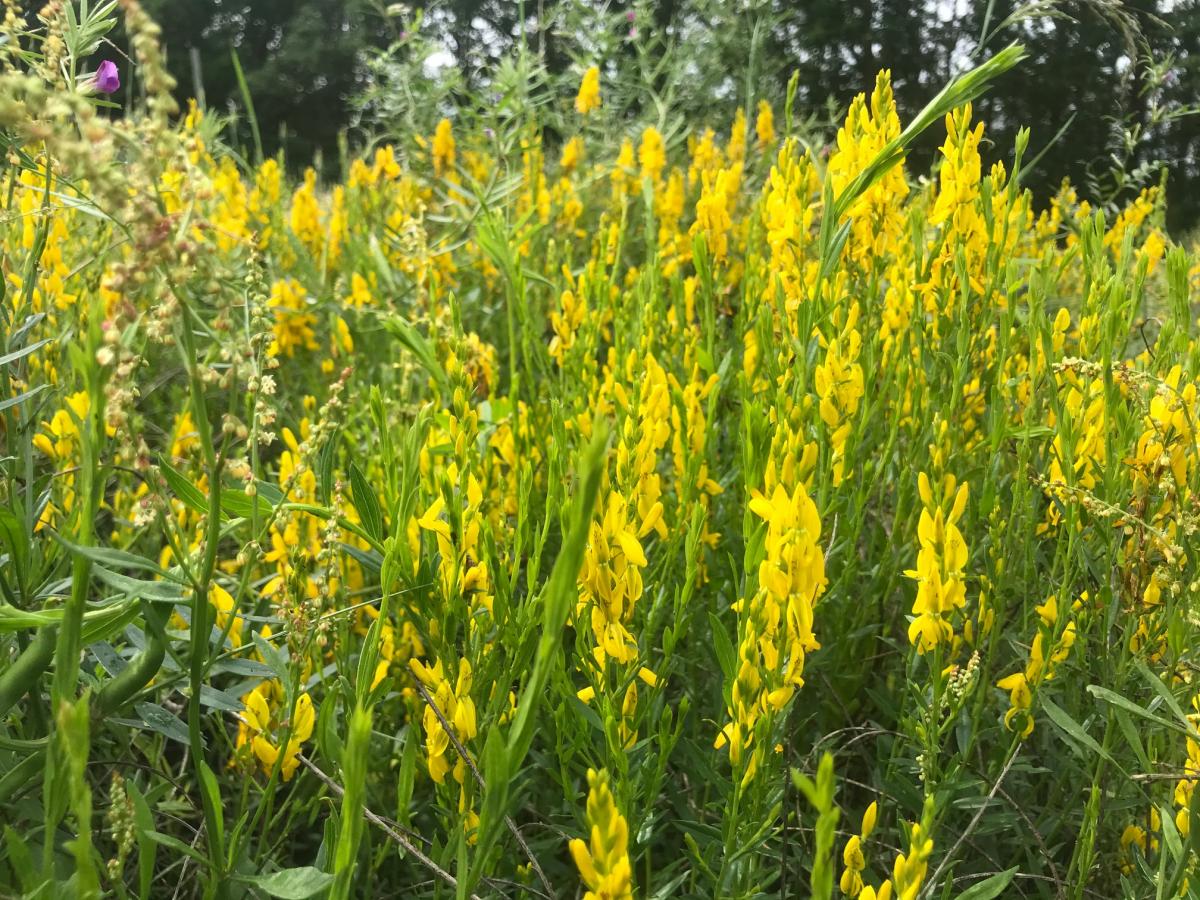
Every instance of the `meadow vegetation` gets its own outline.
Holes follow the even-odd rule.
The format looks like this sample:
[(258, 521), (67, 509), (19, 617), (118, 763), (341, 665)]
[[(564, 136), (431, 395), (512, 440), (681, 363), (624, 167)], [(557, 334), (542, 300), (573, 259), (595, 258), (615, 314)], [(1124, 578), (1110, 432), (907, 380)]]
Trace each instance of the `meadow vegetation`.
[[(0, 555), (0, 894), (37, 897), (210, 897), (963, 898), (1200, 897), (1200, 689), (1196, 681), (1200, 494), (1196, 252), (1167, 238), (1160, 188), (1148, 187), (1114, 210), (1095, 208), (1068, 183), (1043, 207), (1021, 186), (1029, 135), (992, 149), (970, 103), (1022, 56), (1013, 45), (948, 83), (912, 122), (899, 121), (886, 70), (855, 99), (828, 145), (800, 126), (788, 97), (754, 100), (719, 134), (659, 112), (636, 121), (609, 110), (604, 62), (580, 66), (570, 86), (520, 80), (445, 117), (434, 131), (361, 148), (333, 184), (223, 143), (221, 118), (195, 105), (177, 110), (155, 27), (135, 1), (49, 4), (45, 32), (31, 38), (9, 2), (0, 49)], [(131, 37), (142, 102), (108, 110), (97, 52), (118, 14)], [(927, 131), (942, 141), (932, 172), (910, 171), (905, 150)]]

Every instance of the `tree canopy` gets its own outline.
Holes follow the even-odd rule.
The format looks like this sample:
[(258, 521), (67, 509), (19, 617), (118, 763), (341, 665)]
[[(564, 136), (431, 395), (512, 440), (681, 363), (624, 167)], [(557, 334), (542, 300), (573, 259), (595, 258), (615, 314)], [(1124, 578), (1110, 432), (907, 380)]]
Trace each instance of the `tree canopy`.
[[(441, 46), (466, 88), (478, 88), (522, 36), (552, 77), (575, 71), (595, 53), (631, 53), (629, 38), (640, 29), (651, 30), (673, 49), (680, 66), (657, 77), (676, 79), (697, 113), (725, 118), (744, 97), (741, 82), (752, 79), (754, 94), (779, 101), (793, 72), (799, 72), (797, 107), (802, 112), (845, 106), (856, 92), (869, 89), (879, 68), (890, 68), (902, 119), (915, 113), (955, 69), (1015, 39), (1025, 43), (1029, 59), (1002, 79), (979, 104), (998, 156), (1009, 156), (1019, 122), (1032, 125), (1031, 154), (1042, 154), (1028, 182), (1043, 197), (1067, 176), (1087, 193), (1116, 192), (1111, 170), (1131, 171), (1157, 160), (1168, 160), (1169, 226), (1190, 227), (1200, 215), (1200, 116), (1175, 116), (1171, 111), (1200, 97), (1200, 4), (1195, 0), (1082, 0), (1051, 5), (1048, 16), (1019, 19), (1019, 0), (961, 3), (940, 0), (761, 0), (736, 10), (716, 0), (653, 0), (649, 2), (582, 0), (447, 0), (425, 11), (421, 27), (427, 39)], [(202, 93), (209, 107), (219, 110), (244, 106), (231, 52), (239, 57), (268, 154), (283, 147), (294, 164), (307, 164), (319, 150), (328, 160), (336, 154), (339, 134), (356, 124), (357, 99), (370, 84), (369, 58), (396, 40), (400, 22), (412, 21), (415, 9), (372, 0), (146, 0), (161, 24), (181, 98)], [(726, 79), (734, 88), (717, 95), (713, 79)], [(929, 142), (916, 150), (928, 160), (936, 146)], [(1127, 141), (1122, 129), (1140, 128), (1137, 141)], [(1159, 66), (1158, 82), (1146, 80), (1149, 66)], [(1143, 170), (1144, 181), (1155, 180), (1157, 172)]]

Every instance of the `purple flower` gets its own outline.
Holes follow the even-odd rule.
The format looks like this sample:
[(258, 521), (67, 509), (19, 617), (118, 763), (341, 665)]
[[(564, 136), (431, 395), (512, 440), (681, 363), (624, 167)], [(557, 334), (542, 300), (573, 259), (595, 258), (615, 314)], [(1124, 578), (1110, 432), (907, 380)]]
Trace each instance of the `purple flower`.
[(636, 17), (636, 13), (633, 9), (626, 12), (626, 20), (631, 23), (635, 21)]
[(96, 90), (105, 94), (112, 94), (120, 88), (120, 82), (118, 70), (116, 64), (109, 60), (104, 60), (100, 64), (93, 77), (93, 85)]

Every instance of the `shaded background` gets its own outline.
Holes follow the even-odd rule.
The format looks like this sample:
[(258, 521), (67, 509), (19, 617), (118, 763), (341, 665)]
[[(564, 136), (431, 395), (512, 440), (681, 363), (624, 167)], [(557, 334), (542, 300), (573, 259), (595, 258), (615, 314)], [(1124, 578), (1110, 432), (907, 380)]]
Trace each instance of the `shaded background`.
[[(284, 148), (290, 166), (306, 165), (318, 154), (331, 175), (340, 132), (356, 138), (422, 124), (487, 84), (521, 35), (540, 58), (544, 77), (574, 84), (583, 65), (603, 60), (607, 91), (634, 73), (645, 84), (674, 91), (671, 107), (689, 118), (727, 128), (735, 106), (762, 95), (779, 105), (792, 72), (799, 70), (798, 111), (830, 122), (858, 91), (869, 90), (879, 69), (890, 67), (902, 121), (918, 110), (954, 72), (1015, 39), (1025, 43), (1030, 58), (999, 80), (977, 105), (996, 158), (1009, 158), (1018, 126), (1032, 127), (1030, 156), (1045, 150), (1028, 183), (1041, 198), (1055, 191), (1065, 175), (1095, 199), (1115, 199), (1159, 179), (1158, 161), (1168, 161), (1168, 226), (1177, 234), (1196, 225), (1200, 215), (1200, 116), (1175, 116), (1200, 98), (1200, 0), (1086, 0), (1035, 5), (1038, 17), (1005, 21), (1030, 5), (1008, 0), (741, 0), (648, 0), (644, 2), (585, 0), (448, 0), (426, 8), (383, 0), (143, 0), (161, 24), (181, 100), (202, 89), (210, 110), (241, 108), (242, 98), (229, 51), (239, 54), (268, 156)], [(936, 139), (917, 147), (913, 170), (922, 171), (936, 151)], [(634, 87), (622, 109), (630, 116), (645, 115)], [(1131, 147), (1122, 134), (1132, 126), (1143, 130)], [(1112, 177), (1113, 169), (1135, 173), (1124, 185)], [(407, 96), (406, 117), (389, 103)], [(1160, 79), (1147, 78), (1148, 66), (1158, 66)]]

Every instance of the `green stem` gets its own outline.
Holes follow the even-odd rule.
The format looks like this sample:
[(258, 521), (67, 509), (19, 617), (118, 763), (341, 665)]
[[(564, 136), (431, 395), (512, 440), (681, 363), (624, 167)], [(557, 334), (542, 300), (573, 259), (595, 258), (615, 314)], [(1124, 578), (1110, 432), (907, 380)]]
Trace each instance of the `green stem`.
[(33, 687), (37, 679), (46, 671), (55, 648), (56, 629), (52, 626), (44, 626), (38, 629), (33, 639), (21, 654), (0, 677), (0, 717), (3, 717), (22, 696)]
[[(204, 556), (201, 568), (193, 584), (190, 635), (188, 730), (190, 750), (198, 781), (202, 778), (201, 767), (205, 759), (201, 722), (201, 691), (207, 668), (210, 632), (209, 611), (209, 593), (215, 569), (220, 532), (221, 476), (224, 460), (215, 450), (190, 320), (192, 313), (187, 304), (183, 303), (183, 320), (180, 329), (180, 346), (188, 372), (191, 405), (209, 481), (208, 509), (205, 524)], [(222, 872), (224, 865), (223, 849), (219, 846), (222, 830), (219, 810), (214, 807), (208, 791), (201, 791), (206, 829), (210, 852), (210, 862), (217, 870), (213, 881), (218, 896), (225, 896)]]
[[(95, 711), (101, 715), (109, 715), (117, 711), (137, 693), (149, 684), (160, 669), (165, 656), (165, 646), (158, 629), (148, 628), (144, 630), (146, 646), (130, 663), (127, 667), (105, 684), (97, 694), (93, 702)], [(144, 616), (149, 616), (149, 604), (142, 601)]]

